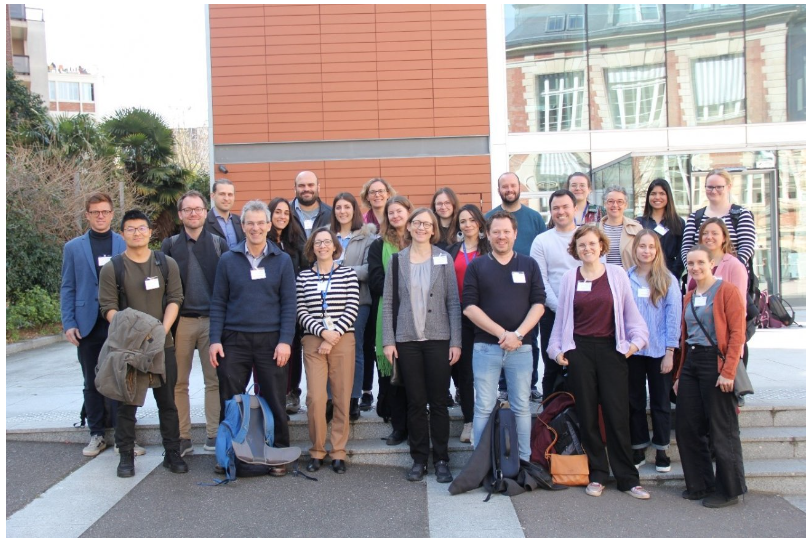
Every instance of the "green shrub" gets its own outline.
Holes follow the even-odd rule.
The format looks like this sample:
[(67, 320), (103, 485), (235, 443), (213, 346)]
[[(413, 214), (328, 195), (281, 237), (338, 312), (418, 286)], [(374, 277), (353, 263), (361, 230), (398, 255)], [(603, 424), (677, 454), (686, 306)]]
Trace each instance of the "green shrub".
[(49, 294), (58, 294), (61, 282), (62, 244), (57, 239), (43, 235), (32, 224), (35, 219), (44, 219), (47, 214), (36, 217), (30, 212), (13, 205), (7, 205), (6, 238), (6, 288), (7, 300), (14, 302), (18, 301), (22, 293), (37, 286)]
[(58, 294), (50, 294), (38, 286), (34, 287), (20, 294), (18, 300), (7, 307), (7, 328), (21, 329), (32, 328), (60, 322), (61, 316), (59, 298)]

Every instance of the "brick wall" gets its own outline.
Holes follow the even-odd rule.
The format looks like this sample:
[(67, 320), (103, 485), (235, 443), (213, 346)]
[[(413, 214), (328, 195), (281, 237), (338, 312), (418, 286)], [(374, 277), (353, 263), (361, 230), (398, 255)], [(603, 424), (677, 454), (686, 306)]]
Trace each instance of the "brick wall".
[(228, 165), (228, 175), (217, 174), (217, 178), (225, 176), (236, 184), (236, 208), (240, 209), (245, 202), (252, 199), (260, 199), (267, 201), (274, 197), (294, 198), (294, 178), (302, 170), (312, 170), (319, 177), (321, 199), (330, 205), (336, 193), (347, 191), (358, 196), (363, 183), (371, 178), (380, 176), (388, 180), (400, 194), (407, 196), (417, 206), (428, 206), (437, 187), (449, 186), (457, 193), (462, 203), (480, 204), (482, 195), (484, 209), (491, 209), (490, 161), (488, 156), (468, 156), (464, 157), (418, 158), (301, 162), (287, 162)]
[(474, 135), (488, 135), (488, 115), (485, 6), (479, 5), (210, 5), (210, 21), (214, 144), (257, 142)]

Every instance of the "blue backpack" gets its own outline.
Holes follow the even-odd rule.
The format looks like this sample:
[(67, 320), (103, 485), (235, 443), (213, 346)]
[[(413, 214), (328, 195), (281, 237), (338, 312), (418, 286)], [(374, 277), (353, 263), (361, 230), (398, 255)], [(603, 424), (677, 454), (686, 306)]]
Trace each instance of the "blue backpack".
[(225, 484), (240, 477), (268, 475), (270, 467), (296, 462), (302, 453), (299, 447), (274, 448), (274, 418), (264, 398), (256, 395), (243, 394), (236, 395), (225, 403), (225, 417), (219, 427), (216, 442), (216, 455), (218, 464), (225, 470), (226, 479), (220, 483)]

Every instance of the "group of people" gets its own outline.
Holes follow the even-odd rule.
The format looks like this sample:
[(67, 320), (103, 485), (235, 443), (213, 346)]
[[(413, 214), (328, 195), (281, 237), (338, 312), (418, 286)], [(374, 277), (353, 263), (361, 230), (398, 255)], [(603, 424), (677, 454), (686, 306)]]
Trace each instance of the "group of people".
[[(406, 479), (423, 480), (431, 452), (438, 482), (451, 482), (448, 447), (451, 379), (464, 420), (461, 442), (478, 442), (497, 399), (508, 400), (516, 417), (520, 457), (530, 460), (531, 403), (565, 387), (575, 396), (590, 473), (589, 495), (600, 496), (611, 467), (620, 490), (640, 499), (650, 498), (639, 482), (638, 469), (650, 444), (656, 449), (655, 467), (669, 471), (670, 389), (678, 393), (677, 437), (688, 490), (682, 495), (713, 507), (730, 506), (745, 489), (733, 380), (743, 352), (747, 260), (754, 253), (755, 229), (750, 212), (729, 203), (731, 177), (724, 171), (712, 171), (705, 184), (709, 205), (683, 220), (678, 216), (668, 182), (660, 178), (650, 184), (642, 217), (626, 218), (627, 194), (620, 186), (606, 188), (602, 207), (590, 201), (590, 177), (576, 172), (549, 198), (550, 218), (547, 226), (539, 213), (520, 203), (521, 187), (516, 173), (503, 173), (497, 183), (502, 203), (484, 216), (476, 205), (462, 205), (450, 187), (437, 190), (429, 207), (416, 208), (381, 177), (364, 183), (359, 202), (350, 192), (337, 193), (330, 207), (320, 199), (317, 175), (305, 170), (295, 178), (295, 199), (246, 202), (239, 217), (230, 211), (236, 198), (233, 183), (222, 178), (213, 185), (210, 211), (201, 192), (189, 191), (177, 203), (183, 231), (163, 241), (164, 258), (155, 257), (148, 246), (152, 230), (148, 217), (136, 210), (124, 213), (120, 236), (111, 231), (112, 201), (105, 193), (89, 196), (86, 211), (91, 230), (65, 245), (62, 291), (63, 323), (68, 340), (78, 346), (91, 439), (83, 454), (93, 457), (103, 450), (105, 409), (116, 419), (116, 449), (121, 453), (118, 476), (134, 475), (134, 454), (144, 452), (134, 441), (135, 406), (106, 403), (93, 384), (99, 350), (121, 301), (160, 320), (167, 331), (165, 384), (155, 389), (167, 468), (178, 474), (188, 470), (182, 457), (191, 452), (188, 382), (194, 349), (201, 355), (205, 385), (206, 450), (213, 450), (226, 399), (244, 392), (251, 375), (275, 418), (275, 446), (289, 446), (288, 413), (299, 412), (302, 374), (306, 372), (306, 402), (311, 443), (307, 471), (318, 471), (328, 454), (335, 473), (345, 473), (349, 423), (373, 407), (373, 366), (378, 372), (377, 412), (392, 424), (389, 446), (408, 441), (413, 464)], [(122, 254), (126, 276), (121, 285), (109, 259)], [(683, 301), (678, 280), (685, 267), (692, 278)], [(646, 423), (647, 380), (653, 427), (651, 439)], [(609, 464), (599, 426), (599, 406), (603, 415)], [(331, 422), (331, 449), (326, 449), (327, 426)], [(271, 468), (272, 475), (285, 475), (285, 466)], [(711, 465), (711, 451), (717, 456), (716, 476)], [(539, 392), (539, 357), (544, 366)]]

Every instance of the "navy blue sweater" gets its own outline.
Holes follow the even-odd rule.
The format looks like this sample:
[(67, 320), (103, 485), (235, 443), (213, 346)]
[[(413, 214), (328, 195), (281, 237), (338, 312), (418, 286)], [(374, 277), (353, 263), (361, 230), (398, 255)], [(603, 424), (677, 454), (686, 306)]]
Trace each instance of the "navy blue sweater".
[(251, 266), (245, 254), (245, 241), (241, 241), (230, 251), (223, 254), (218, 263), (210, 310), (210, 340), (211, 344), (220, 343), (223, 330), (229, 330), (252, 333), (267, 332), (279, 332), (279, 343), (291, 344), (295, 333), (296, 315), (296, 286), (292, 260), (273, 243), (268, 243), (268, 255), (261, 260), (258, 266), (265, 269), (266, 279), (251, 280)]

